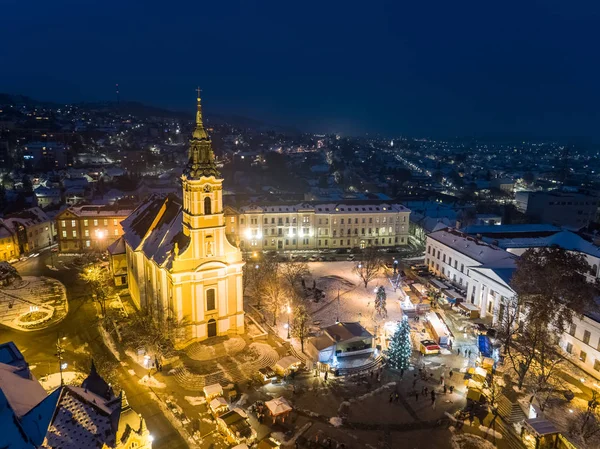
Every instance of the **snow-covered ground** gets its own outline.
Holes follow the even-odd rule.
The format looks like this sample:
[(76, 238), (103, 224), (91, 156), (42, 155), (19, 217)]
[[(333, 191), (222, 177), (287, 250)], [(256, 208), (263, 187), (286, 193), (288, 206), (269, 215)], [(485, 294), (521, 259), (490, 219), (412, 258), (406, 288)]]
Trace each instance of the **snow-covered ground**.
[[(308, 310), (312, 317), (311, 331), (316, 332), (322, 327), (332, 325), (339, 321), (353, 322), (357, 321), (374, 334), (387, 321), (399, 321), (402, 316), (400, 301), (401, 290), (394, 292), (383, 270), (379, 273), (378, 277), (371, 281), (366, 290), (360, 279), (353, 271), (356, 262), (342, 261), (344, 262), (314, 262), (308, 264), (312, 277), (316, 282), (316, 286), (325, 292), (325, 298), (317, 302), (307, 299), (306, 303)], [(374, 308), (375, 290), (380, 286), (384, 286), (387, 296), (387, 318), (378, 316)], [(282, 310), (278, 320), (277, 328), (279, 335), (285, 338), (287, 334), (286, 326), (288, 318), (286, 310)], [(312, 287), (312, 280), (306, 282), (307, 287)]]

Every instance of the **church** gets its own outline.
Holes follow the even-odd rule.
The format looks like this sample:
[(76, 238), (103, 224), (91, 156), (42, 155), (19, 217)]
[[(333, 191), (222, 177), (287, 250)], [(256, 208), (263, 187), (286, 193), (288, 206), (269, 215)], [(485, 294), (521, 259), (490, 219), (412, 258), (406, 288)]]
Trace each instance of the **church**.
[(188, 161), (182, 175), (182, 198), (175, 195), (154, 195), (146, 199), (122, 224), (130, 294), (137, 306), (163, 323), (180, 323), (177, 327), (177, 339), (179, 343), (194, 339), (204, 340), (211, 337), (230, 334), (240, 334), (244, 332), (244, 319), (242, 285), (242, 270), (244, 263), (241, 251), (227, 240), (225, 233), (226, 224), (223, 209), (222, 179), (217, 168), (211, 142), (203, 124), (200, 96), (198, 93), (195, 128), (190, 143)]

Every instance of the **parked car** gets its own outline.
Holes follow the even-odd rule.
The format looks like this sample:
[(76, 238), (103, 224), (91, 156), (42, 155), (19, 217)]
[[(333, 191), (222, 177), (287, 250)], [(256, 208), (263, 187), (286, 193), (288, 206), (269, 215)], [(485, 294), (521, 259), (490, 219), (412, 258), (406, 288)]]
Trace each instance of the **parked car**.
[(424, 340), (420, 341), (420, 352), (424, 355), (432, 354), (436, 354), (440, 353), (441, 348), (435, 341), (431, 340)]
[(355, 260), (355, 256), (352, 254), (351, 254), (347, 256), (346, 260), (349, 261), (353, 261)]

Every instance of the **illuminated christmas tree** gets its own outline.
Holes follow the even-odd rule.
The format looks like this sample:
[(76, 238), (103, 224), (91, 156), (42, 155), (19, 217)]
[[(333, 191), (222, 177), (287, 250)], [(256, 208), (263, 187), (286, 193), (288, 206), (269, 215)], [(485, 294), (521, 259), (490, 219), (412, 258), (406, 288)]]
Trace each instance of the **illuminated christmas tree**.
[(410, 328), (407, 317), (405, 315), (398, 325), (391, 341), (388, 352), (390, 366), (394, 369), (399, 370), (405, 370), (409, 368), (412, 351), (412, 346), (410, 332)]

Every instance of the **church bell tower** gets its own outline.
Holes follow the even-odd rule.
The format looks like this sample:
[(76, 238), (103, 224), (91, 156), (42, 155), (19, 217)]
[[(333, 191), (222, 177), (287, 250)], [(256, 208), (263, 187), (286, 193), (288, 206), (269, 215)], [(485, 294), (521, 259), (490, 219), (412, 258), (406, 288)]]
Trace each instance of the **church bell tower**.
[(187, 164), (182, 176), (183, 198), (183, 233), (190, 238), (192, 251), (191, 258), (200, 259), (224, 256), (226, 251), (225, 234), (225, 226), (222, 202), (222, 180), (216, 165), (210, 139), (204, 127), (201, 106), (200, 91), (198, 88), (196, 120), (195, 128), (191, 138)]

